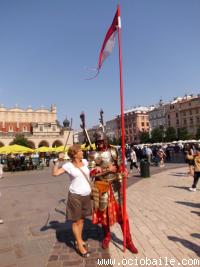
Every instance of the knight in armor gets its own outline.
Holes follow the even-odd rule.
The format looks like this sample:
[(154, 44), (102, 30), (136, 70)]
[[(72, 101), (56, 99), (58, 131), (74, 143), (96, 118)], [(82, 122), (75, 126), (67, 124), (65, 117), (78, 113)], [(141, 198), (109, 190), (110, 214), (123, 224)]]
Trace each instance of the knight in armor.
[[(107, 142), (105, 134), (101, 131), (96, 131), (95, 137), (96, 151), (91, 151), (88, 158), (89, 162), (90, 174), (94, 181), (94, 184), (92, 192), (93, 202), (93, 217), (92, 219), (94, 224), (101, 223), (104, 233), (104, 238), (101, 246), (105, 249), (109, 247), (111, 236), (110, 227), (116, 223), (119, 223), (123, 232), (123, 213), (122, 181), (123, 175), (121, 165), (121, 160), (115, 147), (110, 146)], [(133, 243), (130, 232), (129, 222), (126, 216), (126, 248), (130, 250), (133, 253), (138, 253), (137, 249)]]

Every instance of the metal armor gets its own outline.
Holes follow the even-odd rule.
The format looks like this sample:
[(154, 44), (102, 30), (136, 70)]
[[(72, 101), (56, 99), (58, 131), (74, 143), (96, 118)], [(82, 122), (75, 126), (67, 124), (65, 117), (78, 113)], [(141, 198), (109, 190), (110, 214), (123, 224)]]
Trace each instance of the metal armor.
[[(89, 164), (89, 168), (92, 169), (96, 167), (96, 166), (100, 166), (101, 168), (106, 169), (111, 164), (113, 164), (117, 166), (120, 166), (121, 163), (117, 152), (115, 148), (109, 148), (105, 151), (92, 151), (89, 156), (88, 158)], [(116, 173), (108, 173), (110, 172), (98, 177), (99, 180), (108, 181), (112, 181), (118, 178)]]
[[(106, 183), (110, 184), (116, 200), (118, 200), (119, 196), (118, 191), (120, 187), (120, 182), (122, 181), (122, 177), (120, 173), (116, 173), (106, 172), (106, 173), (94, 178), (95, 179), (93, 188), (92, 192), (94, 203), (94, 208), (103, 211), (107, 208), (108, 204), (108, 198), (109, 190), (106, 192), (101, 192), (101, 188), (98, 188), (98, 183), (100, 183), (95, 181), (97, 181), (108, 182)], [(106, 169), (111, 164), (113, 164), (119, 166), (121, 165), (121, 161), (115, 148), (109, 148), (105, 151), (92, 151), (89, 156), (88, 159), (89, 163), (89, 167), (91, 170), (98, 166), (104, 169)]]

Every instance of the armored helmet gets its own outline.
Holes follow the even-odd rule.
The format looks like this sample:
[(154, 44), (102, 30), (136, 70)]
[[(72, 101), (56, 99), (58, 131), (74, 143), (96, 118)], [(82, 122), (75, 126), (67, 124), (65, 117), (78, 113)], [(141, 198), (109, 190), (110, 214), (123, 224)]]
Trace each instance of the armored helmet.
[(95, 142), (100, 141), (102, 141), (106, 140), (106, 136), (104, 132), (100, 130), (97, 130), (94, 135)]

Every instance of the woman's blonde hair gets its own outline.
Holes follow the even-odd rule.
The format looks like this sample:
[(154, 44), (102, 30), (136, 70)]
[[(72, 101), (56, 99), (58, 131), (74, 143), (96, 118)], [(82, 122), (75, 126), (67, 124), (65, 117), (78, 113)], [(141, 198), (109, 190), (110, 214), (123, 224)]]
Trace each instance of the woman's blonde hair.
[(68, 151), (68, 155), (72, 161), (74, 159), (76, 154), (81, 150), (81, 145), (77, 144), (73, 144), (75, 145), (70, 146)]

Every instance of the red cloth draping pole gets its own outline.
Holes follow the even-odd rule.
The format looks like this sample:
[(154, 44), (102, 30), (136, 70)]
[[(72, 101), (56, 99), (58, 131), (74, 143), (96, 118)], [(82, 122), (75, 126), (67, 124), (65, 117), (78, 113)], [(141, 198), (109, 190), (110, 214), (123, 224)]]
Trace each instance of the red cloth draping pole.
[[(124, 100), (123, 87), (122, 68), (122, 58), (121, 39), (121, 22), (119, 22), (118, 25), (118, 37), (119, 57), (119, 61), (120, 81), (120, 98), (121, 118), (121, 138), (122, 158), (122, 169), (123, 173), (125, 174), (125, 149), (124, 122)], [(123, 222), (123, 234), (124, 238), (123, 243), (124, 253), (126, 249), (126, 179), (127, 179), (126, 175), (124, 175), (123, 178)], [(120, 19), (120, 7), (118, 4), (118, 19)]]

